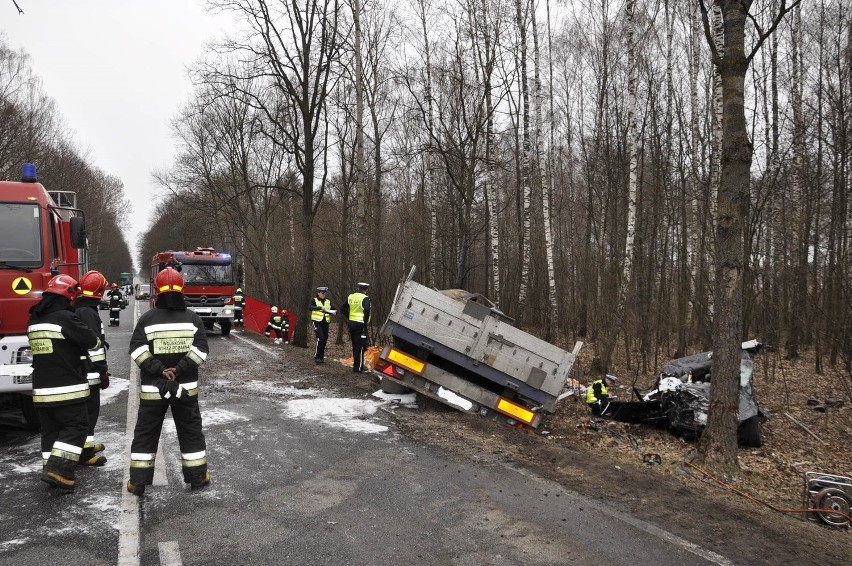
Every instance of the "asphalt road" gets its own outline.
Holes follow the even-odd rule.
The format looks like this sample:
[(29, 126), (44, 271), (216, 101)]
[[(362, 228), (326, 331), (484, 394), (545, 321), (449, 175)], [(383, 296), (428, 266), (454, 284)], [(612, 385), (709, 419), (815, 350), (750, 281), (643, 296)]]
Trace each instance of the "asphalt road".
[(95, 440), (106, 443), (107, 466), (79, 469), (77, 492), (63, 496), (40, 481), (39, 435), (24, 431), (10, 414), (2, 416), (0, 430), (0, 564), (22, 566), (50, 564), (237, 565), (326, 564), (332, 565), (647, 564), (731, 564), (730, 560), (681, 539), (660, 528), (582, 496), (524, 470), (500, 464), (459, 461), (397, 435), (381, 401), (339, 398), (330, 392), (300, 387), (306, 370), (283, 369), (275, 381), (254, 380), (228, 369), (237, 365), (268, 371), (283, 354), (235, 335), (227, 337), (209, 332), (210, 356), (202, 371), (202, 410), (213, 484), (195, 492), (182, 483), (176, 437), (169, 416), (161, 440), (156, 479), (141, 500), (125, 492), (131, 427), (135, 419), (135, 394), (128, 403), (128, 389), (135, 391), (139, 379), (126, 354), (133, 320), (146, 306), (131, 302), (118, 328), (107, 328), (112, 382), (105, 395)]

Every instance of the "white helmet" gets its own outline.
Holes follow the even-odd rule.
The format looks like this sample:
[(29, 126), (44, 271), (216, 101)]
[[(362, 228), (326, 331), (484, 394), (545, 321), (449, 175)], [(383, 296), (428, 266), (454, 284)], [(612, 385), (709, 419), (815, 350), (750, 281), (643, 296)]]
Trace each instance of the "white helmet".
[(278, 312), (278, 308), (276, 306), (272, 306), (271, 308), (271, 312), (273, 313), (277, 313)]

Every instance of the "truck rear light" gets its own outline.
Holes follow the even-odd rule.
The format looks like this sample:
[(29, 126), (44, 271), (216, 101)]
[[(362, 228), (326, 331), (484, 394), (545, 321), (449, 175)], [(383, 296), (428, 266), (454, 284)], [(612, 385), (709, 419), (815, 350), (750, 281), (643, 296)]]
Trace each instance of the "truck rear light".
[(395, 348), (391, 348), (386, 357), (387, 361), (388, 361), (414, 373), (421, 375), (427, 364), (426, 363)]
[(495, 410), (512, 417), (521, 422), (528, 425), (531, 425), (535, 418), (536, 414), (525, 407), (524, 407), (500, 396), (496, 405)]

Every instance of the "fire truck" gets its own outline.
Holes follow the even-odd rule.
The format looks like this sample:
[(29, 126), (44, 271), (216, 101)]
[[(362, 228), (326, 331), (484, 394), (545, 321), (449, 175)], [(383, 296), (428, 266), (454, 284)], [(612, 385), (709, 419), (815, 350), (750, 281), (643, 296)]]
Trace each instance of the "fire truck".
[(214, 323), (219, 323), (223, 337), (229, 334), (233, 324), (235, 286), (231, 254), (218, 252), (213, 247), (199, 247), (192, 251), (167, 251), (158, 253), (153, 256), (151, 268), (151, 299), (153, 305), (158, 291), (153, 284), (158, 272), (167, 267), (173, 267), (181, 273), (185, 283), (183, 291), (187, 307), (196, 312), (202, 319), (207, 329), (212, 331)]
[(30, 307), (39, 301), (45, 288), (52, 277), (59, 274), (66, 274), (78, 279), (87, 269), (85, 218), (82, 211), (76, 208), (76, 193), (69, 191), (49, 191), (37, 181), (35, 164), (23, 164), (21, 182), (0, 181), (0, 408), (20, 407), (29, 428), (38, 429), (38, 418), (32, 403), (32, 356), (26, 333)]

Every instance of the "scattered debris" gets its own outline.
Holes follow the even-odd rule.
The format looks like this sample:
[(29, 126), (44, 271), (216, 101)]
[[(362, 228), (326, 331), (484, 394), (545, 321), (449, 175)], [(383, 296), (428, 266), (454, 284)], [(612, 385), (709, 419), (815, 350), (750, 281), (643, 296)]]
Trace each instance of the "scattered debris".
[(643, 454), (643, 462), (647, 465), (660, 465), (662, 462), (661, 455), (654, 453)]

